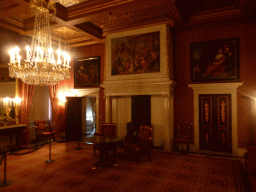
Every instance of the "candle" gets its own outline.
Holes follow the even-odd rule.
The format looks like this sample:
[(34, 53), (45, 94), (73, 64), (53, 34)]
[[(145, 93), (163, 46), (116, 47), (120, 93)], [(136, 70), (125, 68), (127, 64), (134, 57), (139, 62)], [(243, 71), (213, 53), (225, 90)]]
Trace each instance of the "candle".
[(16, 99), (17, 106), (20, 106), (21, 105), (21, 101), (22, 99), (18, 97)]
[(40, 49), (38, 45), (37, 50), (37, 60), (39, 57), (39, 53)]
[(20, 66), (21, 57), (22, 56), (18, 55), (18, 65)]
[(40, 52), (40, 57), (43, 58), (44, 56), (44, 51), (41, 47)]
[(52, 49), (50, 47), (48, 50), (48, 59), (51, 60)]
[(67, 55), (67, 67), (69, 68), (70, 57), (71, 56)]
[(10, 98), (7, 97), (3, 99), (4, 101), (4, 106), (9, 107), (10, 105)]
[(60, 48), (58, 51), (57, 49), (58, 59), (58, 64), (62, 63), (61, 62), (60, 57), (61, 53)]
[(66, 52), (63, 52), (63, 56), (64, 60), (63, 66), (67, 65), (66, 64), (66, 58), (67, 60), (66, 56)]
[(30, 50), (29, 46), (26, 46), (26, 59), (28, 62), (29, 58), (29, 50)]
[(18, 62), (18, 60), (19, 50), (20, 50), (16, 45), (15, 49), (16, 57), (15, 62)]
[(14, 50), (12, 48), (9, 52), (10, 56), (10, 63), (13, 63), (13, 56)]
[(17, 97), (14, 99), (13, 98), (14, 106), (15, 107), (16, 107), (20, 106), (21, 102), (21, 98)]

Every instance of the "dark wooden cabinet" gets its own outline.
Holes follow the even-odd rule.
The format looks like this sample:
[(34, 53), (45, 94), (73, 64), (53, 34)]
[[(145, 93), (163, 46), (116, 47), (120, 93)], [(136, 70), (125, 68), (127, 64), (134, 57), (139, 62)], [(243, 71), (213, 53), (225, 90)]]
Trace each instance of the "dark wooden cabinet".
[(65, 133), (65, 141), (81, 141), (82, 137), (82, 97), (67, 97), (66, 100), (66, 117), (67, 119)]

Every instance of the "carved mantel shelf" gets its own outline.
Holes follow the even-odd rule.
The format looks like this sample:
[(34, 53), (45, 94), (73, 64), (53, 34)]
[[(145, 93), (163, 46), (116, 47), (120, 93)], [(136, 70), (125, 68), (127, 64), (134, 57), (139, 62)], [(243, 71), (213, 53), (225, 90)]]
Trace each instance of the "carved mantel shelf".
[(236, 91), (238, 87), (242, 85), (244, 83), (242, 82), (233, 82), (229, 83), (212, 83), (196, 84), (189, 84), (189, 88), (190, 87), (195, 91), (204, 91), (211, 92), (226, 91), (231, 92), (229, 91), (234, 90)]
[(173, 91), (173, 89), (174, 81), (172, 81), (168, 78), (160, 78), (158, 79), (144, 79), (132, 80), (112, 81), (106, 81), (100, 85), (104, 88), (105, 96), (122, 96), (141, 95), (154, 95), (171, 96)]

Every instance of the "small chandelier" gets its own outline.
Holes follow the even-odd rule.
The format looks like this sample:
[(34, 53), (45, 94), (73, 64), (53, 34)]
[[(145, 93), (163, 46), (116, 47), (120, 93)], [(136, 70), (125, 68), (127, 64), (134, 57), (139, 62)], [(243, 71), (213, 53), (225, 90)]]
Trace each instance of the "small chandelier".
[(24, 82), (31, 85), (52, 85), (56, 84), (60, 81), (71, 78), (70, 77), (69, 67), (70, 57), (66, 52), (62, 52), (60, 49), (55, 52), (55, 55), (52, 48), (52, 44), (50, 32), (50, 27), (49, 16), (51, 10), (51, 13), (56, 11), (54, 2), (45, 0), (30, 0), (31, 9), (35, 11), (35, 18), (34, 31), (33, 33), (31, 47), (26, 46), (26, 56), (22, 62), (19, 53), (20, 49), (16, 47), (10, 50), (9, 76), (16, 78), (20, 78)]

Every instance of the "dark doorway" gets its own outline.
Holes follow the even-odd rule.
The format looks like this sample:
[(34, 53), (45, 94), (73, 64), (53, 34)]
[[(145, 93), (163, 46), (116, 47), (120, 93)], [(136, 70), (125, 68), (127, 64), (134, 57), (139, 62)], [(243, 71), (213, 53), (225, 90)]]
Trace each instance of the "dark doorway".
[(66, 112), (67, 120), (65, 132), (65, 141), (81, 141), (82, 137), (82, 97), (67, 97), (66, 100)]
[(87, 121), (82, 123), (87, 125), (83, 126), (84, 127), (86, 127), (86, 130), (82, 132), (84, 132), (86, 133), (86, 137), (90, 137), (94, 136), (95, 131), (96, 127), (96, 97), (89, 96), (85, 97), (83, 99), (85, 103), (83, 111), (85, 110), (85, 118), (83, 118), (83, 122), (85, 120)]

